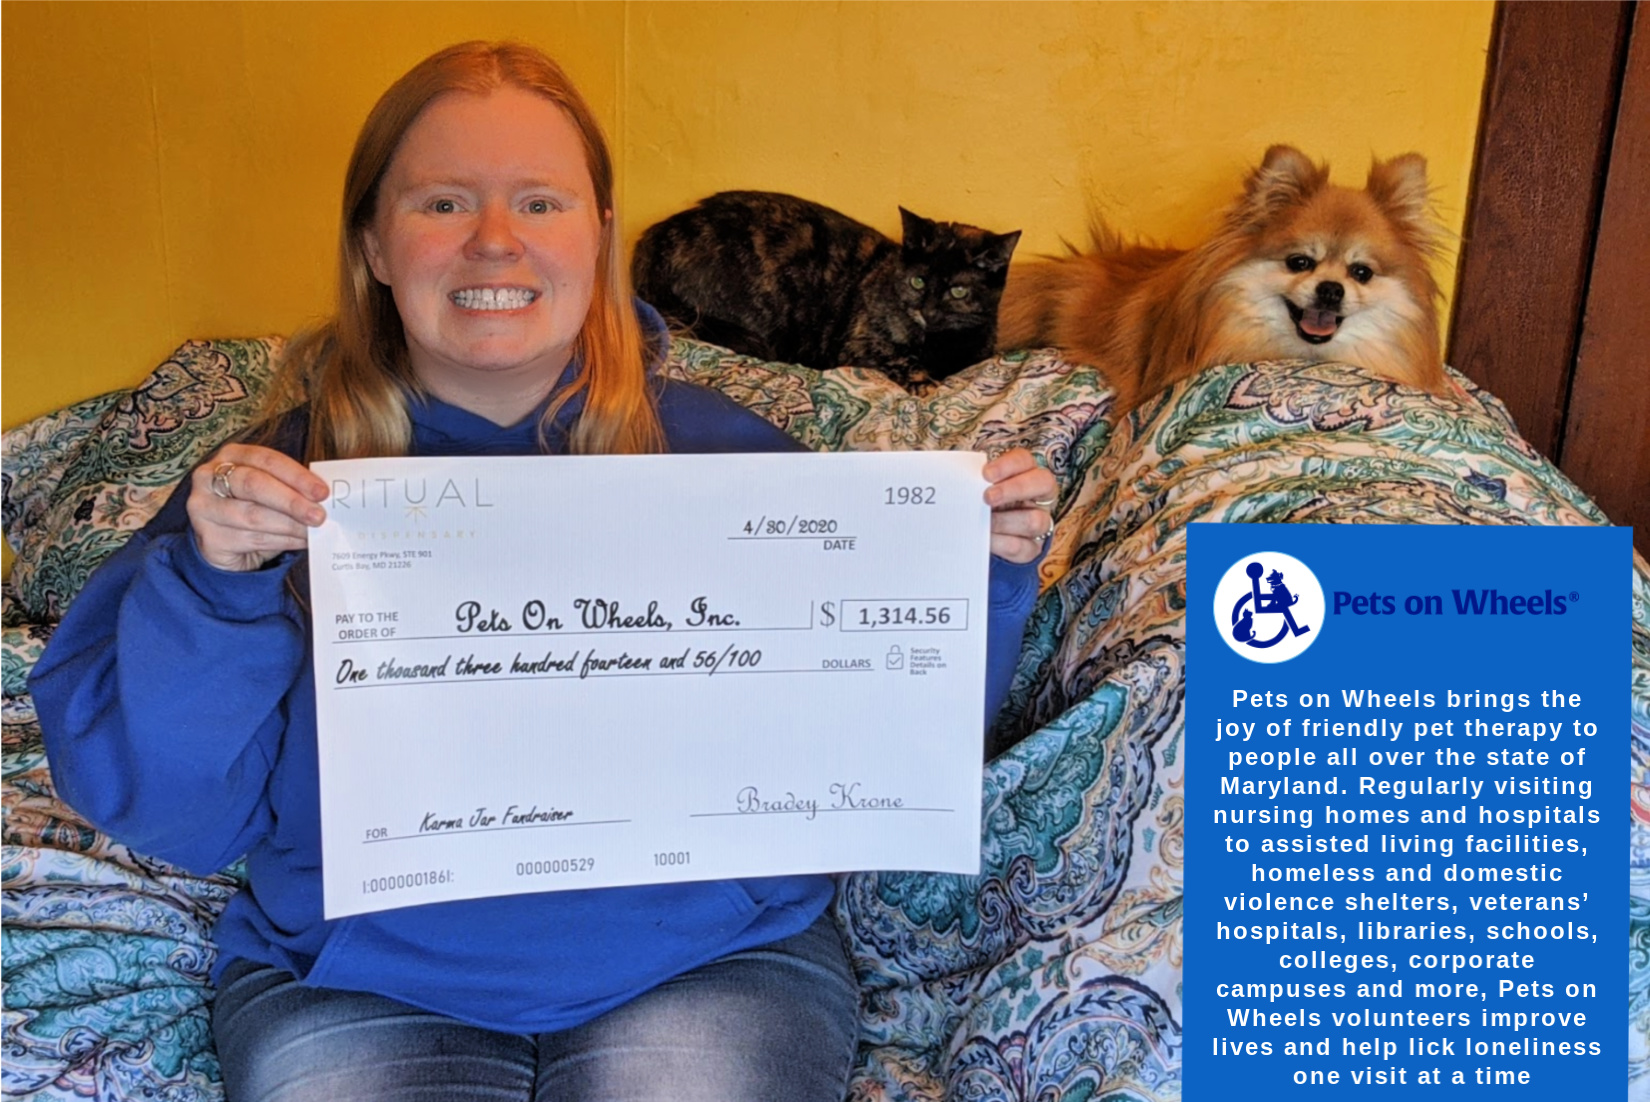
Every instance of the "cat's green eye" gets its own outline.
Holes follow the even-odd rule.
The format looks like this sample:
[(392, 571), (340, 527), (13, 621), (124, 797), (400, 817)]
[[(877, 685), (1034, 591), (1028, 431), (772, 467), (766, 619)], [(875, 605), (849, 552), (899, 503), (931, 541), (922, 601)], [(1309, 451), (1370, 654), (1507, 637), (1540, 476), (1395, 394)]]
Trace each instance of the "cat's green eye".
[(925, 280), (919, 276), (911, 276), (909, 280), (910, 285), (913, 289), (922, 290), (925, 285)]
[(964, 286), (954, 286), (950, 288), (949, 294), (954, 299), (962, 299), (968, 296), (969, 292), (968, 288)]

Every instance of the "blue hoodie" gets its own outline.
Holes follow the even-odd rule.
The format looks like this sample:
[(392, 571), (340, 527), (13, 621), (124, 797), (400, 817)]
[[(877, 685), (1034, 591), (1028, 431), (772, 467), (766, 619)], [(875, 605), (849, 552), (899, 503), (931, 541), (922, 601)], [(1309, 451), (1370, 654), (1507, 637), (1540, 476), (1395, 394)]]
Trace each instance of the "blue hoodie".
[[(314, 685), (307, 618), (285, 583), (308, 580), (303, 554), (284, 556), (261, 571), (221, 572), (201, 559), (188, 529), (187, 480), (154, 520), (94, 574), (57, 628), (30, 681), (58, 794), (100, 829), (138, 851), (204, 874), (246, 855), (249, 885), (232, 899), (213, 931), (221, 952), (214, 978), (236, 958), (275, 965), (313, 985), (374, 992), (480, 1026), (515, 1033), (550, 1032), (580, 1024), (676, 975), (734, 952), (795, 935), (822, 913), (834, 891), (828, 876), (801, 876), (525, 894), (415, 906), (328, 921), (323, 918)], [(719, 393), (666, 381), (657, 385), (658, 408), (671, 452), (772, 452), (798, 449), (793, 440)], [(410, 403), (415, 456), (539, 454), (536, 416), (508, 428), (433, 400)], [(992, 559), (987, 714), (992, 716), (1005, 695), (1036, 588), (1035, 568)], [(302, 414), (284, 426), (282, 449), (301, 455)], [(563, 451), (566, 437), (555, 431), (549, 450)]]

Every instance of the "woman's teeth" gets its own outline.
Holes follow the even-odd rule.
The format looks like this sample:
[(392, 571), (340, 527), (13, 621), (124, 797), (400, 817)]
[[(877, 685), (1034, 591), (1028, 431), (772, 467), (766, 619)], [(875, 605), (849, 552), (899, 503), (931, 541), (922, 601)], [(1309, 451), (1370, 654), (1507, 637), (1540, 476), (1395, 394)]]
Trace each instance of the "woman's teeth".
[(531, 290), (516, 288), (499, 289), (493, 288), (464, 289), (451, 294), (451, 301), (461, 308), (475, 310), (511, 310), (523, 308), (535, 300), (538, 294)]

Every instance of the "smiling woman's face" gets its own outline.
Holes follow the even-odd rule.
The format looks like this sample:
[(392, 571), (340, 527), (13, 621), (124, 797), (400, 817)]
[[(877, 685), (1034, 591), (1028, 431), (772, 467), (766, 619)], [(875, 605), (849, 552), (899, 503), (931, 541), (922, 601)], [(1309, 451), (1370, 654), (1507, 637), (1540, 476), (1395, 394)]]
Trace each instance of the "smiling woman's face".
[(390, 288), (405, 330), (411, 366), (420, 383), (437, 397), (505, 423), (526, 413), (551, 389), (567, 365), (590, 305), (605, 213), (598, 208), (578, 131), (558, 106), (533, 93), (507, 86), (488, 94), (446, 93), (431, 102), (407, 130), (379, 186), (375, 215), (362, 240), (374, 277)]

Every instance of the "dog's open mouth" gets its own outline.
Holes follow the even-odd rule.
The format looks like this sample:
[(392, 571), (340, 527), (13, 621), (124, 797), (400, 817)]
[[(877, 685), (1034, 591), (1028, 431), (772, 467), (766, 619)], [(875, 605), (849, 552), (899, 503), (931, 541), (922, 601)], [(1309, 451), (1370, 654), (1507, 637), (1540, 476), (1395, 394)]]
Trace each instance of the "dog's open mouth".
[(1309, 343), (1318, 344), (1325, 343), (1334, 337), (1343, 318), (1332, 311), (1309, 307), (1299, 307), (1285, 296), (1284, 301), (1301, 339)]

